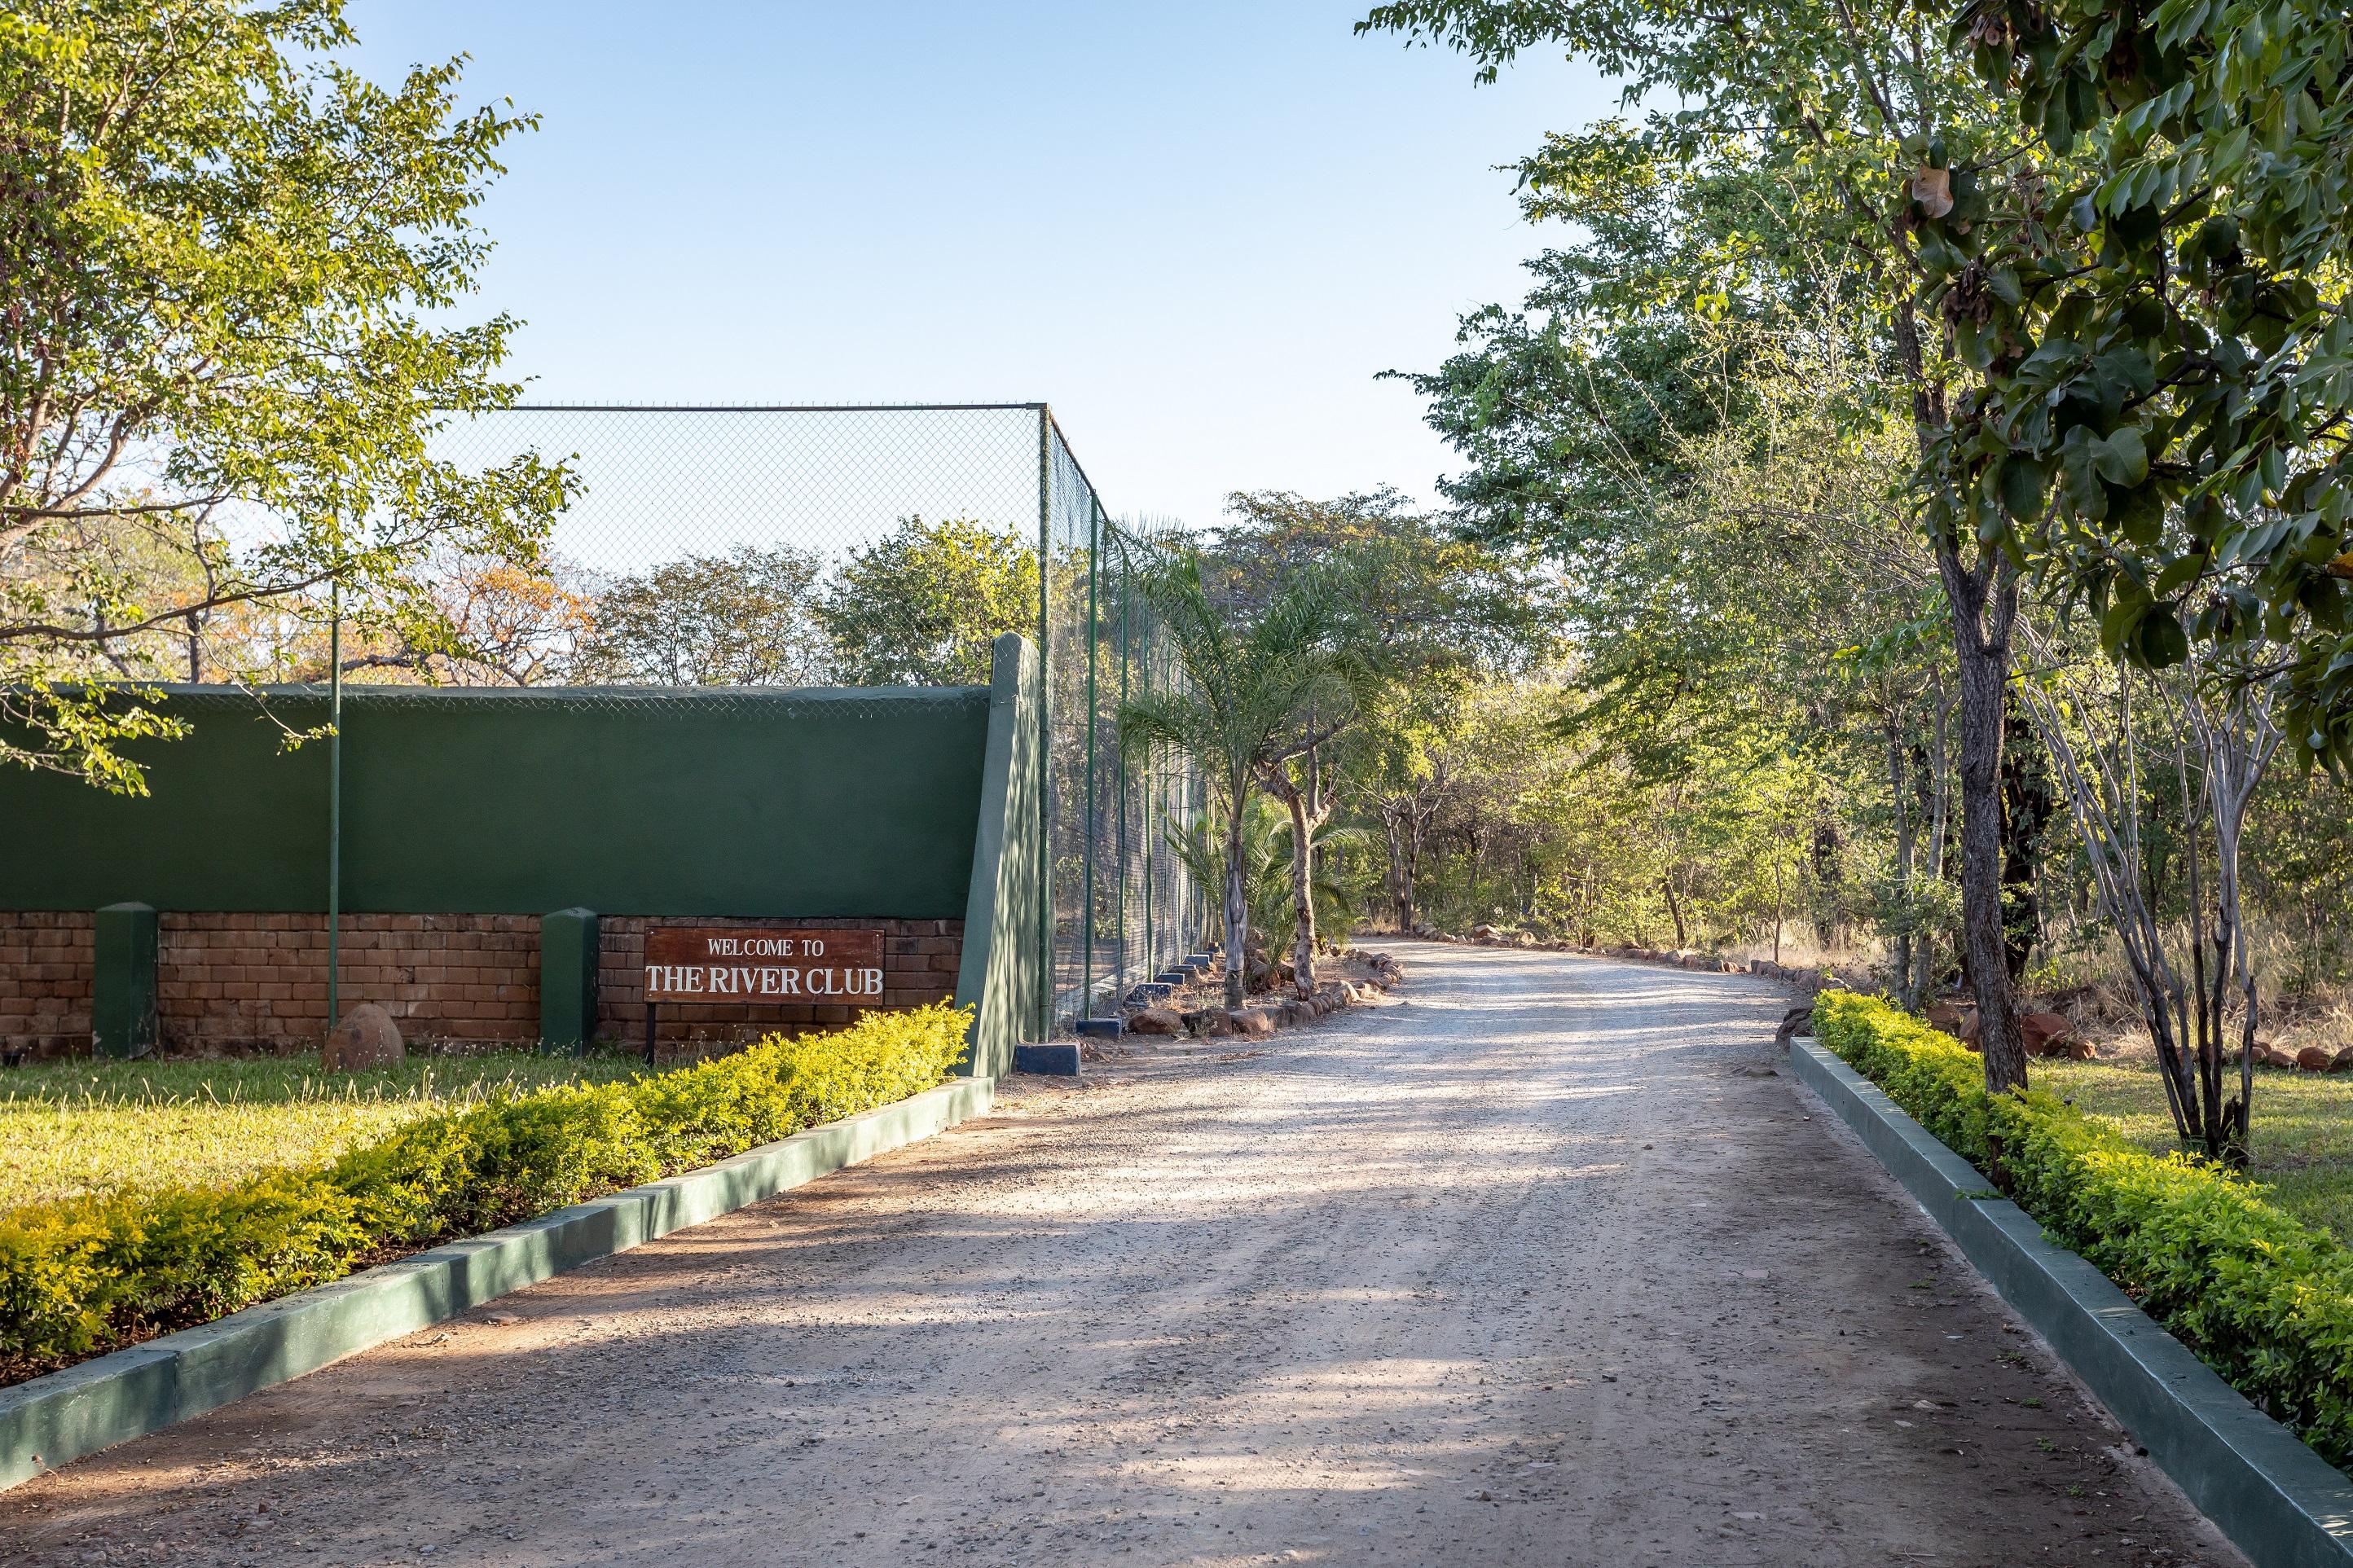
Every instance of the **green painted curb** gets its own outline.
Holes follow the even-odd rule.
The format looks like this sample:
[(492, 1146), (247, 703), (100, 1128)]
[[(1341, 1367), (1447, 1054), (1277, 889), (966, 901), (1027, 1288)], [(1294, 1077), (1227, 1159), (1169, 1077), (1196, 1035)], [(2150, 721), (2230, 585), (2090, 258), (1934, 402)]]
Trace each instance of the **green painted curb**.
[(1881, 1090), (1819, 1045), (1801, 1037), (1791, 1044), (1793, 1073), (1848, 1124), (2019, 1313), (2042, 1334), (2184, 1492), (2260, 1568), (2340, 1568), (2353, 1562), (2353, 1482), (2231, 1387), (2081, 1257), (2047, 1241), (2039, 1224), (2009, 1199), (1972, 1197), (1992, 1190), (1988, 1179), (1919, 1125)]
[(583, 1264), (735, 1210), (986, 1112), (994, 1100), (991, 1079), (957, 1079), (901, 1101), (793, 1135), (702, 1169), (553, 1212), (540, 1218), (444, 1246), (0, 1391), (0, 1489), (78, 1458), (214, 1409)]

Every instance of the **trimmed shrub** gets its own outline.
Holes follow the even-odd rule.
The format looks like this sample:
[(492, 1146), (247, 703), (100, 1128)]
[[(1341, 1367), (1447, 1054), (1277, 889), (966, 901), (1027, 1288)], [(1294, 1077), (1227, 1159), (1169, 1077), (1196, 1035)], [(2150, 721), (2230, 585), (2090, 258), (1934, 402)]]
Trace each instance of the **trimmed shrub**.
[(542, 1089), (418, 1120), (321, 1168), (273, 1172), (230, 1184), (108, 1194), (33, 1205), (0, 1214), (0, 1382), (14, 1382), (102, 1351), (343, 1277), (353, 1269), (712, 1162), (806, 1129), (901, 1100), (941, 1082), (963, 1053), (971, 1013), (938, 1006), (870, 1015), (840, 1033), (768, 1037), (742, 1052), (630, 1081)]
[(2079, 1253), (2238, 1390), (2340, 1468), (2353, 1459), (2353, 1251), (2267, 1203), (2263, 1185), (2187, 1152), (2151, 1153), (2043, 1090), (1997, 1098), (1984, 1090), (1982, 1061), (1956, 1041), (1882, 1000), (1824, 991), (1813, 1013), (1817, 1037), (2042, 1224), (2055, 1241)]

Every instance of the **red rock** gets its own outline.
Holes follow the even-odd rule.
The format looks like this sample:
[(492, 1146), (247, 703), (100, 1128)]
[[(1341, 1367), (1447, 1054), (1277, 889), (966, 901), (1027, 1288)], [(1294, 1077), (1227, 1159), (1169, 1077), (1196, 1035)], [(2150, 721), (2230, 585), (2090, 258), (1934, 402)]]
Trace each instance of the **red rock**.
[(1233, 1032), (1240, 1035), (1260, 1036), (1272, 1034), (1274, 1026), (1268, 1013), (1259, 1007), (1229, 1010), (1226, 1015), (1232, 1026)]
[(1183, 1033), (1184, 1022), (1180, 1014), (1169, 1009), (1151, 1008), (1131, 1014), (1127, 1020), (1127, 1029), (1131, 1034), (1158, 1036), (1175, 1036)]
[(2035, 1012), (2023, 1015), (2019, 1020), (2022, 1047), (2027, 1056), (2062, 1056), (2063, 1047), (2073, 1040), (2074, 1033), (2071, 1021), (2062, 1015), (2049, 1012)]
[(405, 1044), (395, 1022), (385, 1009), (376, 1004), (364, 1003), (353, 1008), (327, 1036), (322, 1053), (322, 1064), (326, 1070), (356, 1071), (402, 1063), (406, 1058)]

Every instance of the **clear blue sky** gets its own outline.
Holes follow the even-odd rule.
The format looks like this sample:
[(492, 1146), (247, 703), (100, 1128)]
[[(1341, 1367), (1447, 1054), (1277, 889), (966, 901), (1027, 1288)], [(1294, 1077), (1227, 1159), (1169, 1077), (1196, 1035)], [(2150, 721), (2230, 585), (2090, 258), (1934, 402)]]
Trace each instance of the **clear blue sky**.
[(1614, 90), (1557, 59), (1532, 59), (1484, 89), (1458, 57), (1350, 34), (1363, 3), (1223, 0), (1155, 7), (1114, 3), (607, 4), (599, 0), (353, 0), (370, 73), (467, 52), (469, 102), (509, 97), (544, 122), (517, 144), (482, 219), (499, 243), (482, 302), (526, 319), (515, 368), (544, 401), (1049, 400), (1114, 510), (1208, 524), (1229, 489), (1282, 487), (1321, 495), (1388, 483), (1424, 497), (1447, 459), (1408, 387), (1373, 379), (1381, 369), (1430, 367), (1448, 352), (1458, 313), (1524, 291), (1518, 263), (1547, 240), (1519, 222), (1503, 164), (1559, 130), (1612, 110)]

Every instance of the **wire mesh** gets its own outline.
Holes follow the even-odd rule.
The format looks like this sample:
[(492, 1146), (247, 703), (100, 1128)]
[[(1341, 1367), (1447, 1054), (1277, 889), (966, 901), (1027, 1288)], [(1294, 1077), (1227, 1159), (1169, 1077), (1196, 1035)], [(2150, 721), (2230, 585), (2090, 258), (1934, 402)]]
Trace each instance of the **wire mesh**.
[(459, 558), (436, 563), (433, 576), (454, 641), (439, 653), (400, 648), (386, 631), (363, 634), (347, 681), (405, 686), (420, 701), (438, 686), (565, 687), (640, 702), (648, 688), (728, 706), (731, 690), (761, 686), (931, 686), (986, 683), (990, 639), (1007, 629), (1029, 635), (1043, 651), (1045, 784), (1039, 959), (1052, 977), (1040, 1035), (1106, 1010), (1200, 940), (1204, 903), (1166, 840), (1199, 810), (1200, 789), (1178, 763), (1124, 758), (1116, 741), (1118, 703), (1177, 677), (1134, 583), (1135, 541), (1121, 531), (1043, 405), (717, 407), (531, 405), (452, 422), (434, 455), (477, 472), (528, 453), (565, 467), (571, 488), (537, 568)]
[(1053, 921), (1053, 1007), (1059, 1026), (1103, 1013), (1141, 983), (1168, 968), (1199, 939), (1201, 901), (1183, 864), (1166, 846), (1166, 834), (1185, 829), (1198, 813), (1200, 792), (1185, 764), (1161, 755), (1128, 755), (1118, 743), (1119, 704), (1176, 679), (1173, 658), (1135, 581), (1145, 544), (1106, 516), (1099, 496), (1064, 444), (1050, 442), (1044, 479), (1049, 591), (1045, 616), (1052, 757), (1049, 814)]

